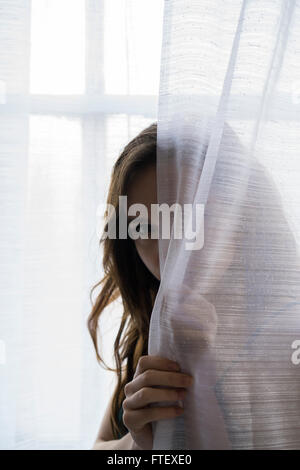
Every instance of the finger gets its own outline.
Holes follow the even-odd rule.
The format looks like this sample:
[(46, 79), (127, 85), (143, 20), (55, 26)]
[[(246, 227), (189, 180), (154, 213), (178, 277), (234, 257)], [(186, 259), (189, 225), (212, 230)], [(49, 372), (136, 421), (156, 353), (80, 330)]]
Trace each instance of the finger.
[(178, 387), (184, 388), (188, 387), (193, 384), (193, 379), (190, 375), (179, 372), (172, 372), (156, 370), (149, 369), (144, 372), (138, 376), (132, 381), (126, 385), (126, 397), (131, 395), (137, 391), (144, 387), (156, 386), (159, 387), (168, 386), (173, 388)]
[(188, 391), (182, 388), (175, 389), (159, 389), (148, 387), (144, 387), (136, 392), (128, 398), (125, 399), (123, 403), (123, 409), (139, 409), (145, 407), (151, 403), (163, 401), (176, 401), (183, 400), (187, 392)]
[(176, 362), (163, 357), (150, 355), (140, 356), (134, 376), (134, 378), (139, 375), (141, 374), (148, 369), (167, 370), (180, 370), (180, 365)]
[(147, 408), (136, 410), (124, 410), (123, 419), (124, 424), (130, 431), (134, 432), (138, 432), (142, 430), (145, 425), (153, 421), (157, 421), (163, 419), (168, 419), (173, 418), (183, 413), (184, 409), (180, 407), (171, 406), (173, 407), (159, 407)]

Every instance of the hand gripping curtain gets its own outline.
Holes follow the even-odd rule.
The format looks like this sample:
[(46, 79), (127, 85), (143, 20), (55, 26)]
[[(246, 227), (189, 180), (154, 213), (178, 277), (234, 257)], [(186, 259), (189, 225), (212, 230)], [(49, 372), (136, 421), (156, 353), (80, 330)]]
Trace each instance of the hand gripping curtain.
[[(159, 237), (161, 283), (151, 316), (148, 354), (163, 356), (179, 362), (182, 371), (193, 375), (194, 381), (185, 398), (183, 416), (153, 422), (153, 449), (300, 449), (300, 259), (299, 255), (300, 221), (300, 1), (296, 0), (200, 0), (166, 0), (164, 7), (163, 37), (158, 116), (157, 151), (158, 204), (178, 205), (184, 210), (184, 204), (189, 204), (193, 230), (197, 234), (198, 207), (202, 207), (203, 246), (195, 250), (183, 227), (183, 237), (175, 236), (175, 212), (171, 214), (171, 237)], [(151, 406), (171, 405), (176, 402), (163, 402)]]

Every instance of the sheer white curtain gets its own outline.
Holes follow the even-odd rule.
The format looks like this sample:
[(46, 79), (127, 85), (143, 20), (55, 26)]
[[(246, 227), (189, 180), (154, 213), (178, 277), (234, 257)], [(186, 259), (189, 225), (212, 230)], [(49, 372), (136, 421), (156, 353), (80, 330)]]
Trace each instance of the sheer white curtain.
[(153, 423), (154, 449), (295, 449), (300, 447), (300, 136), (300, 0), (190, 0), (165, 0), (158, 121), (158, 203), (191, 204), (195, 231), (197, 203), (204, 208), (203, 223), (198, 230), (204, 234), (203, 248), (196, 250), (187, 249), (186, 242), (192, 240), (176, 238), (173, 230), (171, 240), (160, 239), (161, 284), (152, 313), (150, 327), (149, 354), (158, 354), (179, 362), (183, 371), (194, 375), (194, 384), (186, 396), (184, 414), (172, 420), (161, 420)]
[[(101, 254), (98, 248), (97, 209), (105, 200), (112, 165), (124, 145), (141, 130), (156, 119), (161, 45), (163, 1), (125, 0), (0, 0), (0, 310), (0, 449), (54, 449), (91, 448), (108, 401), (114, 388), (114, 377), (98, 365), (87, 329), (86, 320), (91, 308), (89, 294), (92, 285), (101, 278)], [(100, 325), (103, 357), (111, 365), (113, 341), (121, 311), (117, 304), (105, 312)]]

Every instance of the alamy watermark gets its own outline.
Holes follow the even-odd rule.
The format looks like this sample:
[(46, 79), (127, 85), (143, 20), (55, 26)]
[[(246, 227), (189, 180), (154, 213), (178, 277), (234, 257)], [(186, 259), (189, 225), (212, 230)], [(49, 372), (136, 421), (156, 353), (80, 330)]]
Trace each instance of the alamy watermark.
[[(118, 215), (114, 205), (110, 204), (100, 204), (97, 209), (97, 217), (102, 216), (105, 210), (107, 210), (107, 230), (103, 231), (102, 238), (118, 239), (125, 239), (129, 237), (134, 240), (140, 239), (156, 239), (160, 238), (169, 240), (172, 236), (176, 239), (184, 239), (186, 250), (198, 250), (202, 248), (204, 244), (204, 204), (183, 204), (175, 203), (170, 206), (166, 203), (158, 204), (151, 204), (150, 215), (146, 205), (137, 203), (127, 206), (127, 195), (119, 196)], [(173, 227), (171, 223), (171, 213), (173, 216)], [(161, 225), (160, 222), (160, 214), (161, 216)]]
[(296, 340), (294, 341), (293, 342), (291, 346), (293, 350), (294, 349), (296, 350), (292, 353), (291, 360), (294, 365), (299, 365), (300, 363), (300, 340)]

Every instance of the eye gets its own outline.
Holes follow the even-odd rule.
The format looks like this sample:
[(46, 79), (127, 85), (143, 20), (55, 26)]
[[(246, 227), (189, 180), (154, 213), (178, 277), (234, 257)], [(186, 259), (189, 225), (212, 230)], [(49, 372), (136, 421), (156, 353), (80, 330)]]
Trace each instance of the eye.
[(136, 228), (136, 231), (142, 235), (151, 234), (151, 224), (143, 224), (139, 223)]
[(157, 226), (154, 224), (144, 222), (140, 222), (136, 221), (136, 223), (132, 222), (128, 225), (128, 234), (132, 239), (141, 241), (148, 240), (153, 238), (157, 238), (156, 234), (157, 232)]

